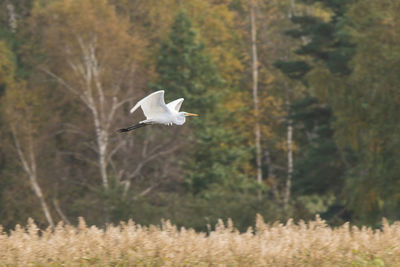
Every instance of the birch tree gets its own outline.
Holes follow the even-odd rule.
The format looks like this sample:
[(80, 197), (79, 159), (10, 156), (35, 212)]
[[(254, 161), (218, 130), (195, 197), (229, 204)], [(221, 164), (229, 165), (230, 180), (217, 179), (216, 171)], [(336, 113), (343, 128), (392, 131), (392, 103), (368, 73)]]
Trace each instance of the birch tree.
[[(291, 116), (290, 112), (291, 108), (291, 91), (289, 87), (285, 85), (285, 100), (287, 116), (288, 117), (287, 122), (287, 137), (286, 141), (287, 157), (287, 174), (285, 186), (284, 199), (284, 206), (286, 210), (290, 200), (292, 183), (293, 169), (293, 147), (292, 143), (293, 139), (293, 123), (290, 117)], [(288, 19), (291, 19), (295, 13), (295, 1), (291, 0), (290, 3), (288, 15)]]
[(260, 185), (262, 182), (262, 162), (261, 139), (261, 132), (259, 118), (259, 108), (258, 85), (258, 68), (259, 66), (257, 52), (257, 37), (256, 18), (257, 4), (255, 0), (250, 1), (250, 16), (251, 38), (251, 42), (252, 76), (252, 83), (253, 103), (253, 107), (255, 119), (254, 129), (255, 141), (256, 170), (257, 172), (257, 181)]
[(140, 40), (130, 33), (130, 26), (127, 20), (117, 17), (114, 9), (103, 0), (99, 1), (89, 0), (82, 1), (66, 0), (49, 4), (46, 8), (34, 10), (34, 16), (41, 29), (38, 33), (42, 34), (43, 44), (49, 59), (39, 68), (50, 77), (67, 93), (74, 95), (88, 111), (92, 124), (95, 142), (92, 148), (97, 155), (97, 165), (103, 187), (106, 191), (109, 186), (109, 166), (113, 156), (121, 148), (122, 142), (112, 142), (110, 136), (115, 126), (116, 113), (123, 104), (132, 100), (132, 82), (135, 78), (137, 67), (140, 60), (142, 44)]
[(5, 1), (7, 11), (8, 13), (8, 25), (11, 31), (14, 32), (16, 31), (18, 25), (17, 20), (17, 15), (15, 10), (15, 6), (8, 0)]
[[(29, 181), (31, 187), (34, 193), (38, 198), (45, 217), (50, 227), (54, 228), (55, 224), (41, 187), (38, 180), (38, 168), (36, 151), (38, 146), (35, 143), (35, 130), (29, 114), (31, 113), (29, 106), (25, 103), (21, 103), (26, 106), (21, 108), (25, 110), (15, 116), (12, 115), (10, 109), (15, 109), (14, 102), (8, 96), (6, 101), (11, 101), (8, 103), (14, 106), (8, 108), (8, 114), (10, 119), (9, 123), (13, 142), (20, 163)], [(17, 115), (20, 119), (15, 119)]]
[(46, 219), (50, 227), (54, 228), (54, 221), (47, 203), (45, 199), (45, 195), (39, 183), (39, 179), (37, 157), (38, 149), (40, 145), (41, 138), (39, 132), (40, 119), (37, 115), (37, 108), (34, 107), (38, 102), (33, 92), (27, 90), (24, 82), (19, 82), (14, 80), (14, 67), (12, 63), (12, 55), (3, 42), (0, 42), (0, 57), (1, 61), (0, 70), (0, 84), (6, 87), (6, 93), (2, 100), (2, 106), (7, 121), (12, 139), (12, 145), (16, 153), (19, 162), (29, 181), (30, 186), (40, 202), (41, 208)]
[(303, 90), (301, 86), (290, 81), (290, 79), (281, 74), (279, 70), (274, 67), (276, 61), (284, 58), (288, 58), (290, 49), (294, 42), (291, 38), (282, 34), (282, 29), (291, 27), (290, 17), (293, 16), (294, 1), (282, 1), (272, 0), (270, 1), (258, 2), (258, 22), (257, 51), (259, 64), (258, 73), (258, 86), (264, 90), (258, 90), (259, 107), (258, 107), (260, 115), (259, 122), (261, 126), (261, 147), (265, 168), (263, 178), (270, 187), (275, 200), (281, 205), (286, 206), (290, 199), (293, 171), (293, 124), (290, 118), (290, 112), (292, 100), (297, 98), (301, 95)]
[(289, 117), (286, 122), (287, 124), (287, 137), (286, 141), (287, 157), (287, 174), (285, 186), (284, 199), (284, 204), (285, 208), (287, 208), (290, 200), (292, 183), (293, 169), (293, 131), (292, 119), (290, 117), (290, 107), (291, 103), (290, 98), (290, 92), (289, 88), (286, 88), (286, 96), (287, 116)]

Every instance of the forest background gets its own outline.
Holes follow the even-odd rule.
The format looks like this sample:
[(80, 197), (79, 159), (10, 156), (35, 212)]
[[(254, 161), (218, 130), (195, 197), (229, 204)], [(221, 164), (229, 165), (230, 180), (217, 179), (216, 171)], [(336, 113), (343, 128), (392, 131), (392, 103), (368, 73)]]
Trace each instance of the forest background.
[[(42, 227), (52, 226), (59, 221), (76, 224), (80, 215), (90, 224), (102, 225), (131, 219), (140, 224), (158, 224), (163, 217), (175, 224), (202, 230), (222, 219), (230, 218), (241, 231), (254, 224), (257, 212), (267, 221), (309, 219), (319, 214), (333, 226), (348, 222), (378, 227), (383, 216), (391, 221), (400, 219), (400, 119), (397, 115), (400, 108), (400, 2), (396, 0), (190, 0), (1, 0), (0, 9), (0, 222), (7, 230), (32, 218)], [(131, 125), (143, 117), (141, 113), (130, 115), (128, 110), (143, 96), (160, 89), (165, 90), (166, 102), (184, 96), (183, 110), (200, 114), (181, 127), (151, 126), (126, 134), (116, 133), (117, 129)]]

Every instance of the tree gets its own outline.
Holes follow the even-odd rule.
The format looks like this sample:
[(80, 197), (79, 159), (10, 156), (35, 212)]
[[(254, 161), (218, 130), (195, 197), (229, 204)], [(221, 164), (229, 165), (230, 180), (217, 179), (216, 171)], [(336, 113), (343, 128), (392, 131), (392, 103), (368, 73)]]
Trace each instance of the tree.
[[(350, 146), (357, 156), (357, 163), (351, 171), (347, 183), (349, 191), (354, 192), (349, 199), (349, 206), (358, 218), (369, 223), (379, 223), (380, 215), (392, 218), (398, 218), (398, 208), (400, 204), (395, 194), (399, 182), (398, 175), (399, 158), (398, 117), (392, 115), (398, 113), (399, 101), (399, 67), (400, 35), (397, 29), (400, 25), (397, 15), (400, 10), (400, 5), (398, 1), (384, 0), (386, 1), (358, 1), (351, 6), (346, 14), (347, 25), (344, 31), (357, 48), (356, 52), (350, 64), (352, 72), (346, 80), (331, 79), (339, 89), (336, 93), (329, 90), (330, 101), (337, 118), (336, 126), (337, 130), (336, 134), (339, 142), (343, 146)], [(368, 16), (361, 16), (365, 11)]]
[[(308, 83), (309, 74), (314, 70), (318, 70), (326, 67), (331, 72), (337, 75), (346, 76), (351, 72), (348, 65), (354, 46), (350, 43), (348, 38), (340, 32), (343, 16), (348, 3), (341, 1), (308, 1), (306, 11), (300, 12), (293, 3), (288, 14), (294, 24), (298, 24), (298, 28), (285, 31), (288, 35), (301, 41), (300, 48), (295, 50), (295, 55), (288, 55), (286, 59), (276, 61), (275, 66), (291, 79), (301, 82), (310, 87), (309, 92), (300, 98), (291, 101), (287, 104), (288, 112), (288, 121), (292, 123), (301, 135), (296, 140), (300, 147), (294, 171), (294, 191), (296, 195), (318, 194), (323, 197), (327, 192), (321, 186), (310, 189), (309, 183), (319, 186), (321, 181), (331, 184), (327, 193), (333, 193), (338, 196), (344, 183), (343, 177), (348, 164), (344, 154), (345, 148), (339, 149), (334, 138), (332, 126), (334, 118), (326, 99), (316, 98), (319, 94), (315, 94), (313, 84)], [(321, 2), (324, 9), (316, 6), (316, 12), (310, 11), (316, 2)], [(318, 162), (323, 158), (324, 164)], [(311, 63), (310, 57), (316, 60)], [(333, 169), (330, 164), (336, 165)], [(339, 176), (332, 176), (334, 174)]]
[[(277, 66), (292, 77), (301, 79), (308, 84), (311, 96), (317, 97), (320, 104), (319, 110), (328, 114), (325, 122), (319, 121), (319, 132), (309, 148), (309, 160), (315, 162), (316, 153), (323, 156), (328, 148), (331, 152), (325, 162), (340, 163), (332, 170), (332, 166), (325, 166), (326, 171), (331, 170), (326, 176), (331, 181), (330, 186), (336, 194), (339, 188), (346, 187), (345, 200), (340, 203), (342, 212), (346, 210), (352, 212), (354, 220), (375, 224), (379, 219), (379, 215), (394, 216), (394, 210), (398, 203), (390, 192), (397, 180), (394, 174), (398, 170), (396, 161), (397, 141), (394, 117), (386, 115), (396, 111), (397, 99), (391, 90), (398, 85), (393, 62), (398, 60), (396, 34), (393, 30), (397, 25), (394, 18), (399, 6), (392, 1), (339, 1), (312, 1), (307, 4), (319, 3), (332, 14), (328, 19), (315, 16), (302, 16), (294, 17), (293, 21), (299, 24), (300, 28), (287, 32), (295, 38), (303, 38), (307, 41), (295, 52), (301, 55), (309, 56), (315, 61), (278, 62)], [(340, 178), (330, 177), (335, 172)], [(312, 123), (306, 121), (303, 116), (303, 124)], [(300, 167), (300, 174), (305, 169)], [(319, 188), (319, 192), (327, 192)], [(315, 175), (309, 174), (309, 179)]]
[(261, 160), (261, 153), (262, 155), (260, 140), (261, 142), (261, 134), (259, 118), (260, 116), (259, 107), (258, 84), (258, 70), (259, 66), (257, 54), (257, 40), (256, 18), (257, 5), (256, 1), (251, 1), (249, 9), (250, 10), (251, 32), (252, 68), (252, 74), (253, 84), (252, 88), (253, 92), (253, 100), (255, 120), (254, 130), (255, 138), (255, 155), (256, 161), (257, 181), (261, 185), (263, 178)]
[(182, 108), (189, 107), (191, 112), (200, 113), (200, 120), (192, 120), (188, 122), (192, 130), (194, 145), (187, 144), (190, 156), (187, 180), (194, 192), (200, 192), (208, 188), (213, 184), (233, 179), (240, 174), (237, 167), (240, 163), (240, 147), (234, 148), (233, 144), (239, 143), (239, 139), (235, 140), (235, 133), (230, 134), (224, 128), (224, 124), (229, 122), (229, 114), (223, 114), (219, 103), (223, 92), (223, 82), (210, 58), (205, 52), (204, 44), (199, 42), (186, 12), (181, 10), (177, 14), (168, 38), (161, 46), (156, 70), (159, 75), (158, 83), (153, 86), (157, 88), (166, 88), (166, 94), (173, 98), (182, 97), (186, 98)]
[(27, 90), (24, 81), (14, 81), (14, 77), (15, 73), (12, 61), (12, 53), (7, 48), (4, 42), (0, 42), (0, 58), (2, 58), (2, 64), (0, 76), (0, 84), (6, 87), (5, 95), (2, 101), (3, 106), (12, 138), (12, 142), (14, 146), (16, 153), (23, 170), (28, 178), (31, 188), (40, 201), (41, 207), (49, 226), (53, 228), (55, 224), (48, 205), (46, 201), (45, 196), (38, 180), (38, 169), (37, 156), (41, 140), (43, 142), (43, 136), (39, 132), (42, 117), (38, 114), (42, 111), (37, 108), (38, 102), (38, 98), (36, 98), (35, 92)]
[[(397, 132), (397, 123), (392, 116), (386, 115), (396, 111), (398, 104), (398, 100), (391, 90), (397, 86), (396, 70), (393, 64), (398, 58), (397, 53), (398, 45), (396, 41), (396, 32), (392, 30), (397, 26), (394, 18), (399, 6), (392, 1), (382, 2), (369, 2), (357, 1), (345, 2), (337, 1), (325, 4), (335, 12), (330, 25), (332, 30), (328, 42), (328, 46), (318, 46), (331, 48), (320, 51), (311, 49), (311, 44), (308, 45), (310, 54), (324, 63), (325, 67), (314, 68), (308, 75), (307, 79), (316, 96), (322, 101), (329, 103), (332, 109), (335, 120), (333, 126), (335, 130), (335, 139), (341, 151), (351, 151), (345, 154), (345, 159), (352, 159), (348, 165), (346, 173), (346, 209), (352, 212), (355, 220), (374, 224), (379, 221), (380, 215), (393, 216), (398, 203), (389, 189), (396, 183), (397, 162), (396, 164), (397, 138), (393, 133)], [(367, 12), (368, 17), (362, 16), (360, 12)], [(383, 80), (382, 72), (386, 76)]]
[(66, 0), (48, 4), (46, 7), (34, 10), (34, 19), (38, 24), (37, 33), (43, 37), (43, 44), (48, 60), (42, 64), (41, 69), (51, 77), (67, 92), (76, 96), (87, 109), (91, 117), (96, 144), (93, 148), (97, 155), (97, 164), (104, 189), (108, 190), (110, 175), (108, 169), (111, 163), (113, 155), (121, 148), (122, 143), (114, 143), (110, 138), (110, 133), (114, 129), (116, 114), (119, 108), (125, 103), (132, 100), (131, 90), (126, 90), (130, 84), (128, 79), (135, 79), (142, 43), (134, 36), (129, 33), (129, 24), (125, 20), (118, 17), (111, 6), (105, 1), (72, 1)]

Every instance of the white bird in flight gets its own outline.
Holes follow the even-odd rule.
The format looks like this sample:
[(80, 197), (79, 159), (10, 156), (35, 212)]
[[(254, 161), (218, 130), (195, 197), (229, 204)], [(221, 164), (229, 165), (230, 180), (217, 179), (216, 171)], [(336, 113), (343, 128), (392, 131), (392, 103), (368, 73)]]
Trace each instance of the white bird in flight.
[(129, 127), (120, 129), (117, 131), (122, 132), (126, 132), (149, 125), (156, 124), (173, 125), (171, 124), (181, 125), (185, 123), (185, 116), (199, 116), (196, 114), (185, 112), (179, 112), (181, 106), (184, 99), (180, 98), (169, 103), (165, 105), (164, 96), (164, 90), (160, 90), (149, 95), (137, 102), (137, 104), (129, 111), (132, 113), (141, 107), (146, 118), (147, 119), (139, 122), (139, 123)]

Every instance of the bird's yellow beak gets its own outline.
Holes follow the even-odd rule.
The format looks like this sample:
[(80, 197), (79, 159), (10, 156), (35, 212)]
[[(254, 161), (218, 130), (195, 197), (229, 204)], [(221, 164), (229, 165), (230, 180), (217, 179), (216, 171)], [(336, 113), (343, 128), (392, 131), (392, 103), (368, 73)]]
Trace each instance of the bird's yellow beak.
[(187, 113), (184, 115), (189, 116), (200, 116), (198, 114), (190, 113), (185, 112)]

